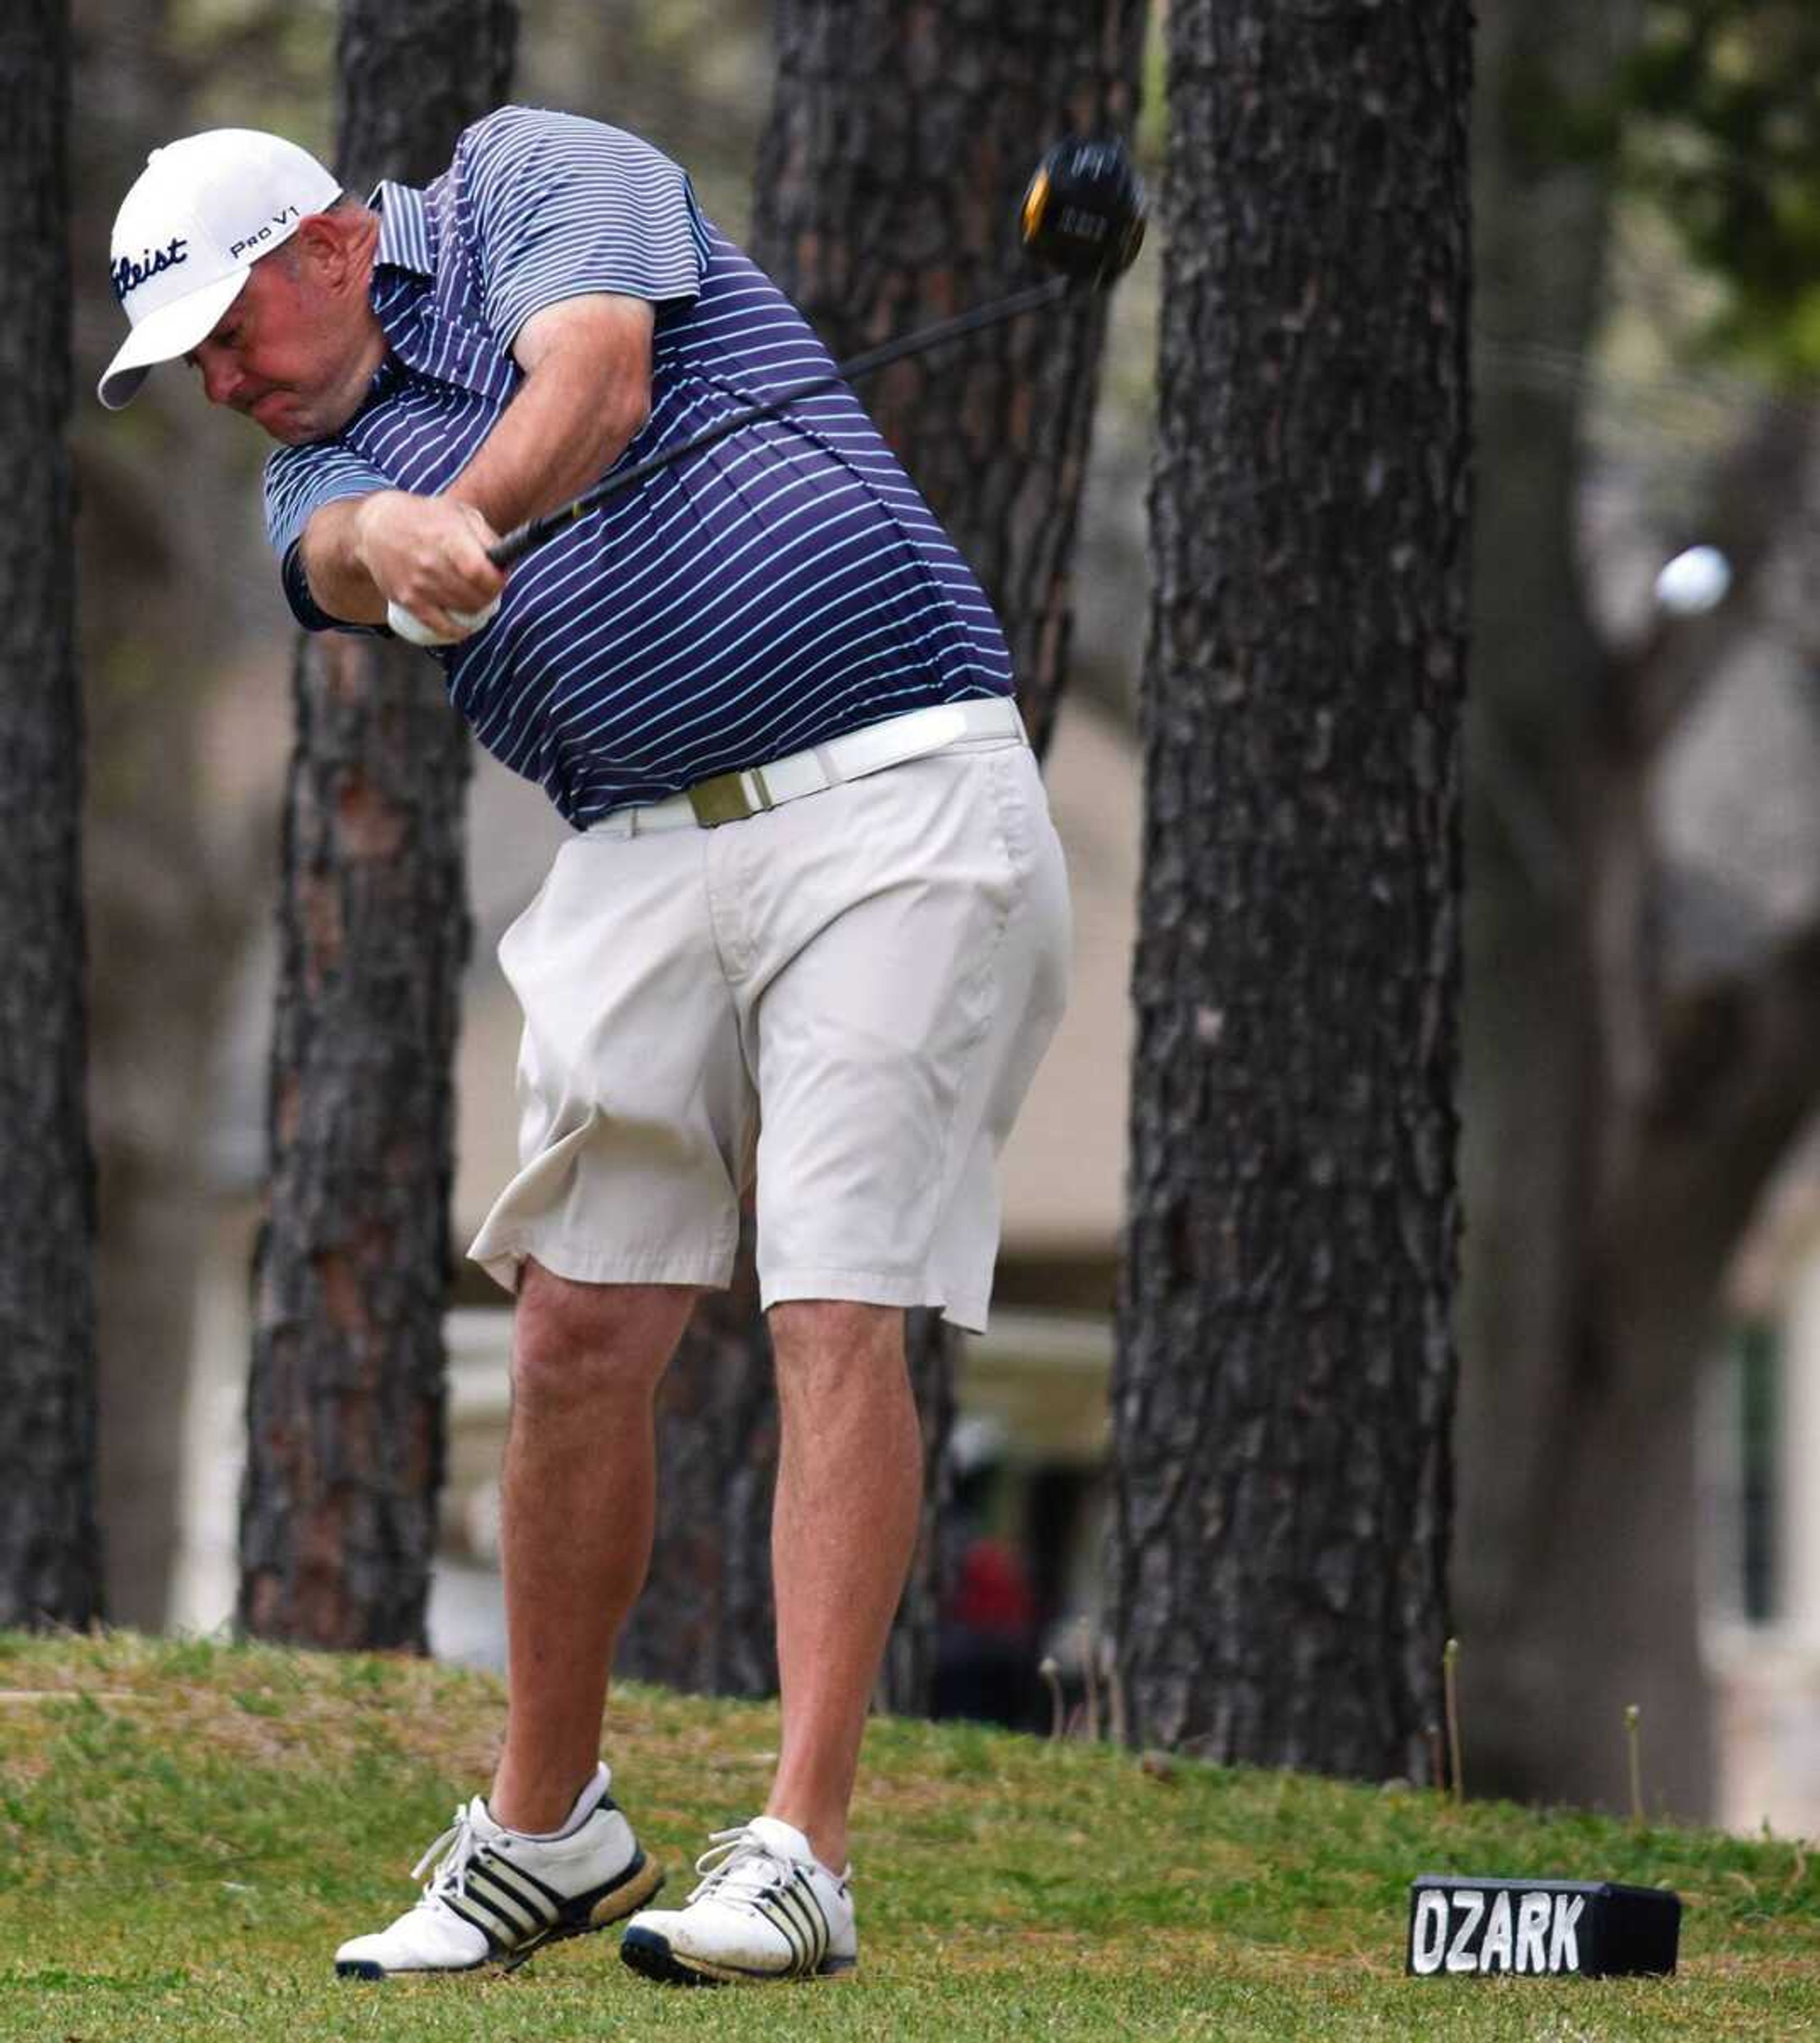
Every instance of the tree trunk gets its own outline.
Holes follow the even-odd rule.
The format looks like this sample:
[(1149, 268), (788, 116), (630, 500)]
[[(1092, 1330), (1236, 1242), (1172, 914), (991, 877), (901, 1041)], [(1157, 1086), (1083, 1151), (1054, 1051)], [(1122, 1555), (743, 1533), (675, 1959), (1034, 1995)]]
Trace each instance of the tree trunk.
[[(469, 741), (428, 661), (399, 645), (331, 635), (303, 642), (294, 671), (298, 728), (287, 798), (281, 929), (282, 954), (270, 1106), (273, 1168), (269, 1215), (257, 1255), (247, 1467), (243, 1497), (240, 1623), (253, 1634), (324, 1646), (421, 1649), (444, 1454), (444, 1314), (449, 1279), (454, 1055), (460, 977), (469, 943), (462, 856)], [(421, 182), (445, 165), (461, 127), (500, 101), (508, 87), (516, 15), (508, 0), (343, 0), (338, 56), (342, 94), (337, 172), (359, 195), (381, 174)]]
[(337, 45), (337, 174), (361, 197), (382, 177), (421, 186), (445, 169), (461, 130), (506, 100), (511, 89), (519, 22), (516, 0), (342, 0)]
[(10, 1140), (0, 1221), (0, 1392), (7, 1419), (0, 1432), (0, 1625), (86, 1624), (101, 1614), (101, 1556), (96, 1515), (92, 1180), (85, 1113), (84, 939), (79, 861), (82, 735), (75, 657), (72, 497), (66, 434), (71, 399), (68, 134), (71, 52), (67, 8), (61, 0), (20, 0), (0, 24), (0, 74), (11, 140), (0, 145), (0, 442), (15, 508), (0, 537), (0, 841), (6, 848), (0, 897), (0, 1101)]
[[(1569, 931), (1578, 1003), (1566, 1018), (1538, 1017), (1538, 1040), (1527, 1060), (1482, 1013), (1472, 1106), (1512, 1133), (1506, 1157), (1479, 1154), (1504, 1257), (1538, 1296), (1527, 1313), (1500, 1322), (1478, 1305), (1462, 1432), (1465, 1522), (1476, 1535), (1462, 1572), (1463, 1697), (1477, 1756), (1471, 1777), (1489, 1792), (1617, 1807), (1627, 1800), (1623, 1714), (1637, 1704), (1648, 1727), (1649, 1804), (1684, 1820), (1706, 1814), (1712, 1795), (1712, 1711), (1699, 1647), (1695, 1433), (1699, 1371), (1717, 1336), (1724, 1275), (1773, 1172), (1810, 1114), (1820, 1073), (1820, 933), (1809, 920), (1744, 963), (1695, 974), (1676, 969), (1665, 928), (1663, 854), (1653, 812), (1662, 745), (1680, 707), (1671, 642), (1634, 658), (1607, 657), (1598, 675), (1604, 713), (1590, 739), (1571, 723), (1554, 731), (1555, 765), (1576, 775)], [(1715, 493), (1715, 533), (1749, 585), (1772, 534), (1792, 530), (1791, 472), (1803, 468), (1809, 439), (1778, 416), (1769, 445), (1744, 443)], [(1481, 1011), (1536, 960), (1514, 946), (1525, 903), (1507, 871), (1485, 905), (1514, 948), (1482, 959)], [(1556, 1196), (1525, 1207), (1540, 1159), (1559, 1171)], [(1750, 507), (1742, 519), (1724, 512), (1728, 498)]]
[[(178, 369), (155, 375), (125, 422), (104, 413), (82, 386), (72, 433), (77, 496), (78, 642), (87, 725), (82, 857), (87, 950), (87, 1088), (98, 1200), (94, 1269), (99, 1435), (98, 1500), (109, 1622), (153, 1632), (166, 1623), (186, 1500), (184, 1448), (201, 1249), (217, 1217), (201, 1138), (220, 1127), (222, 1102), (211, 1049), (251, 907), (228, 880), (244, 869), (221, 854), (220, 807), (198, 800), (201, 724), (234, 618), (240, 550), (222, 543), (220, 476), (234, 432), (160, 430), (159, 413), (193, 397)], [(126, 332), (102, 262), (117, 204), (145, 164), (147, 146), (187, 130), (188, 66), (174, 49), (162, 0), (80, 0), (72, 11), (75, 64), (71, 132), (77, 328), (115, 343)], [(235, 487), (236, 511), (243, 516), (244, 466)]]
[(1468, 8), (1387, 10), (1358, 1), (1290, 20), (1262, 0), (1175, 0), (1170, 10), (1170, 137), (1154, 542), (1155, 577), (1143, 723), (1147, 781), (1128, 1218), (1114, 1387), (1113, 1627), (1135, 1736), (1217, 1757), (1377, 1777), (1424, 1773), (1444, 1640), (1454, 1357), (1450, 1320), (1458, 1230), (1454, 1089), (1458, 976), (1460, 725), (1466, 638), (1469, 412)]
[[(1045, 144), (1068, 128), (1129, 131), (1136, 119), (1145, 11), (1144, 0), (1075, 0), (1059, 10), (1021, 0), (935, 0), (909, 9), (886, 0), (781, 0), (773, 13), (778, 64), (776, 101), (760, 153), (752, 253), (809, 317), (837, 358), (1029, 282), (1034, 273), (1017, 239), (1017, 204)], [(1097, 297), (983, 335), (958, 349), (902, 365), (864, 387), (870, 412), (993, 599), (1013, 652), (1021, 703), (1039, 753), (1049, 737), (1065, 672), (1070, 618), (1068, 573), (1104, 337), (1104, 302)], [(688, 1528), (718, 1524), (729, 1554), (765, 1550), (776, 1424), (768, 1340), (755, 1309), (743, 1322), (711, 1300), (687, 1336), (661, 1393), (662, 1426), (689, 1442), (665, 1451), (666, 1485), (649, 1601), (692, 1613), (676, 1651), (690, 1667), (775, 1671), (768, 1597), (724, 1596), (722, 1570)], [(925, 1504), (913, 1570), (881, 1673), (880, 1700), (899, 1711), (927, 1709), (946, 1567), (941, 1517), (949, 1485), (955, 1342), (936, 1313), (908, 1315), (908, 1357), (925, 1435)], [(647, 1620), (637, 1621), (623, 1667), (653, 1670), (676, 1664)], [(747, 1243), (735, 1297), (753, 1292)], [(702, 1449), (702, 1415), (727, 1459)], [(745, 1636), (706, 1644), (715, 1629), (738, 1623)]]
[[(1019, 203), (1044, 148), (1067, 132), (1131, 133), (1137, 121), (1146, 0), (780, 0), (774, 13), (779, 62), (777, 97), (760, 154), (753, 254), (808, 316), (837, 359), (1021, 287), (1040, 275), (1017, 236)], [(1106, 297), (1094, 293), (893, 366), (864, 388), (867, 407), (994, 603), (1010, 642), (1021, 703), (1039, 754), (1045, 749), (1066, 672), (1071, 619), (1069, 571), (1105, 339)]]
[(1573, 0), (1490, 0), (1481, 25), (1480, 115), (1474, 132), (1479, 328), (1486, 337), (1477, 412), (1481, 484), (1474, 531), (1473, 684), (1468, 726), (1469, 779), (1462, 1172), (1466, 1195), (1455, 1585), (1462, 1650), (1461, 1678), (1473, 1788), (1558, 1796), (1566, 1791), (1554, 1766), (1561, 1746), (1538, 1689), (1561, 1696), (1560, 1662), (1540, 1660), (1522, 1607), (1538, 1581), (1532, 1544), (1543, 1527), (1536, 1415), (1560, 1401), (1551, 1387), (1572, 1375), (1581, 1353), (1585, 1197), (1597, 1088), (1595, 968), (1584, 930), (1584, 788), (1596, 705), (1608, 688), (1606, 655), (1586, 608), (1575, 543), (1583, 387), (1577, 377), (1538, 377), (1531, 363), (1582, 360), (1601, 308), (1611, 194), (1608, 171), (1559, 161), (1535, 146), (1551, 103), (1609, 93), (1632, 10), (1588, 10)]
[(899, 1715), (928, 1715), (931, 1708), (942, 1618), (958, 1560), (947, 1518), (956, 1483), (950, 1446), (958, 1407), (956, 1382), (960, 1340), (936, 1311), (920, 1308), (906, 1315), (906, 1359), (921, 1428), (923, 1466), (923, 1504), (908, 1579), (887, 1646), (877, 1688), (878, 1707)]
[(1588, 615), (1575, 549), (1585, 380), (1533, 368), (1583, 360), (1603, 310), (1611, 167), (1552, 158), (1535, 145), (1561, 102), (1607, 100), (1638, 24), (1634, 6), (1591, 11), (1556, 0), (1496, 0), (1485, 13), (1485, 114), (1477, 133), (1485, 390), (1476, 604), (1464, 1174), (1467, 1197), (1458, 1582), (1470, 1784), (1490, 1792), (1622, 1806), (1627, 1796), (1622, 1715), (1633, 1702), (1645, 1712), (1650, 1802), (1688, 1819), (1711, 1800), (1711, 1711), (1699, 1649), (1695, 1429), (1699, 1367), (1715, 1333), (1722, 1278), (1770, 1174), (1809, 1111), (1820, 1074), (1820, 949), (1810, 920), (1754, 956), (1688, 976), (1673, 957), (1656, 782), (1676, 724), (1731, 632), (1761, 621), (1751, 601), (1769, 562), (1809, 550), (1801, 519), (1813, 422), (1775, 405), (1702, 478), (1701, 532), (1726, 550), (1737, 576), (1726, 611), (1701, 625), (1662, 626), (1629, 650), (1604, 643)]

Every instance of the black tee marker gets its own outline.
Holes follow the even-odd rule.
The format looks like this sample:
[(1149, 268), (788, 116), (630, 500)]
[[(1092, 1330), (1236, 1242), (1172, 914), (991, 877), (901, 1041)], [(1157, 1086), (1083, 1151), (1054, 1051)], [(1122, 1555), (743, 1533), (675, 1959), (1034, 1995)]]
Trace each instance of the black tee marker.
[(1412, 1882), (1405, 1969), (1413, 1976), (1607, 1976), (1671, 1974), (1676, 1970), (1681, 1903), (1672, 1892), (1620, 1884), (1553, 1879), (1469, 1878), (1426, 1873)]

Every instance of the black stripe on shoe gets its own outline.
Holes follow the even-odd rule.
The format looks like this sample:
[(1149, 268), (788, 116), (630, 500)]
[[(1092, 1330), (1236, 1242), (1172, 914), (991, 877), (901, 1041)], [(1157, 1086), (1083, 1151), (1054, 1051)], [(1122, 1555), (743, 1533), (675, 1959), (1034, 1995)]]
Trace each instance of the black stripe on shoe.
[(569, 1898), (538, 1880), (516, 1863), (497, 1854), (482, 1853), (470, 1869), (469, 1879), (484, 1878), (490, 1887), (509, 1899), (537, 1927), (560, 1914)]
[(469, 1868), (462, 1888), (463, 1896), (470, 1904), (492, 1915), (504, 1927), (507, 1944), (514, 1945), (545, 1930), (557, 1912), (545, 1903), (529, 1900), (499, 1876), (493, 1868), (479, 1864)]
[(633, 1857), (611, 1883), (568, 1899), (549, 1926), (508, 1953), (501, 1953), (505, 1972), (515, 1971), (546, 1944), (607, 1930), (654, 1899), (665, 1884), (665, 1876), (642, 1849), (635, 1849)]
[(784, 1936), (792, 1954), (791, 1972), (798, 1974), (811, 1968), (820, 1954), (817, 1948), (817, 1931), (821, 1922), (818, 1915), (812, 1915), (791, 1885), (783, 1888), (765, 1896), (757, 1904), (759, 1912)]
[(507, 1872), (528, 1892), (527, 1899), (539, 1899), (546, 1906), (545, 1913), (556, 1913), (565, 1907), (572, 1898), (538, 1878), (530, 1869), (501, 1853), (489, 1852), (481, 1855), (489, 1871), (496, 1876)]
[(788, 1955), (785, 1973), (791, 1974), (800, 1967), (805, 1949), (802, 1929), (792, 1914), (787, 1911), (780, 1911), (776, 1904), (780, 1890), (776, 1887), (741, 1897), (741, 1905), (779, 1933), (784, 1941)]
[(794, 1869), (793, 1878), (799, 1898), (813, 1913), (814, 1920), (819, 1926), (816, 1934), (818, 1961), (825, 1957), (832, 1941), (833, 1926), (815, 1892), (814, 1886), (807, 1869), (799, 1865)]
[(440, 1897), (443, 1906), (477, 1931), (486, 1941), (488, 1955), (497, 1957), (510, 1949), (511, 1940), (502, 1939), (495, 1921), (489, 1920), (479, 1907), (466, 1904), (466, 1897), (461, 1894), (445, 1892)]

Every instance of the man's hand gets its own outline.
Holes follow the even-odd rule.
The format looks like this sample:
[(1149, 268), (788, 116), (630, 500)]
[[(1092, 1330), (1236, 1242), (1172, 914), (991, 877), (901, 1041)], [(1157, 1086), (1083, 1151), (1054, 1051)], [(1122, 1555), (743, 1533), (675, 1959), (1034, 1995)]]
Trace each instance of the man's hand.
[(413, 615), (426, 629), (416, 642), (453, 642), (477, 630), (476, 614), (489, 611), (503, 588), (504, 577), (487, 558), (485, 550), (496, 535), (483, 514), (452, 499), (385, 490), (363, 497), (336, 499), (312, 514), (301, 537), (301, 559), (311, 593), (318, 606), (332, 619), (354, 624), (385, 622), (391, 606)]
[(479, 511), (446, 496), (427, 497), (384, 491), (360, 500), (354, 519), (354, 543), (361, 565), (388, 604), (389, 622), (404, 636), (420, 644), (450, 643), (468, 637), (492, 615), (504, 586), (504, 575), (488, 559), (485, 550), (496, 535)]

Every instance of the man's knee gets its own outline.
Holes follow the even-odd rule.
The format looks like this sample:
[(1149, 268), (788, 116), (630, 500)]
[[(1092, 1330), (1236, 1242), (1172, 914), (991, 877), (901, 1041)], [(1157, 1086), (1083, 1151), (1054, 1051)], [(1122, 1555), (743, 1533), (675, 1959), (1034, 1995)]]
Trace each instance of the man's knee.
[(697, 1292), (686, 1286), (585, 1284), (564, 1278), (527, 1259), (521, 1278), (514, 1325), (512, 1382), (515, 1403), (546, 1408), (584, 1406), (607, 1397), (649, 1397), (686, 1326)]
[(902, 1370), (905, 1356), (905, 1315), (902, 1309), (852, 1301), (810, 1299), (780, 1301), (769, 1309), (768, 1317), (781, 1386), (787, 1391), (791, 1378), (815, 1374), (835, 1380), (876, 1378), (878, 1370)]

